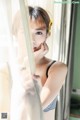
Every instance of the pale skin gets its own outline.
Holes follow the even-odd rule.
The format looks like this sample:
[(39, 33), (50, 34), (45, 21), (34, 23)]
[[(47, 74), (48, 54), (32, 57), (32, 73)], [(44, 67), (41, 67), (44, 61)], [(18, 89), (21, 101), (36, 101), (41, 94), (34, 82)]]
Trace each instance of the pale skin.
[[(42, 85), (42, 89), (40, 95), (41, 102), (42, 106), (43, 109), (47, 107), (48, 103), (49, 105), (51, 101), (53, 101), (58, 94), (63, 84), (64, 84), (67, 71), (67, 68), (65, 64), (57, 61), (57, 62), (53, 64), (50, 68), (48, 72), (48, 79), (46, 76), (46, 70), (48, 66), (48, 65), (53, 61), (45, 57), (45, 55), (48, 51), (48, 47), (46, 43), (47, 38), (49, 37), (49, 33), (46, 32), (46, 25), (40, 17), (36, 20), (31, 20), (30, 18), (30, 30), (32, 38), (33, 42), (32, 40), (33, 46), (33, 50), (35, 59), (36, 71), (34, 76), (33, 77), (38, 80), (41, 80)], [(20, 27), (19, 27), (17, 32), (16, 37), (18, 41), (19, 46), (18, 49), (18, 56), (19, 64), (22, 64), (23, 58), (26, 57), (25, 51), (24, 47), (25, 47), (23, 44), (24, 34), (22, 25), (20, 23)], [(26, 59), (26, 63), (27, 65), (27, 61)], [(21, 48), (23, 49), (20, 49)], [(39, 76), (36, 76), (37, 75)]]

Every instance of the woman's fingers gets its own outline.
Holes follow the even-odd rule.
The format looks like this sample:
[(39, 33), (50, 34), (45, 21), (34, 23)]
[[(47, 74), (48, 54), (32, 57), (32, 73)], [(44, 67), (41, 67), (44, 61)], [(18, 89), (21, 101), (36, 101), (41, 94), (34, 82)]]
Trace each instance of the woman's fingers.
[(42, 43), (44, 44), (41, 44), (41, 49), (36, 52), (43, 54), (44, 56), (44, 53), (48, 51), (48, 47), (46, 43)]
[(38, 75), (34, 75), (36, 74), (32, 75), (32, 79), (37, 81), (40, 80), (40, 76)]
[(43, 57), (48, 51), (48, 47), (46, 43), (43, 44), (42, 43), (40, 49), (34, 52), (34, 56), (36, 61), (37, 61)]
[(37, 88), (39, 91), (39, 93), (42, 87), (41, 79), (39, 75), (34, 75), (36, 74), (32, 75), (32, 77), (34, 81), (34, 83), (35, 83)]
[(48, 51), (49, 49), (47, 44), (45, 42), (44, 44), (44, 49), (43, 54), (45, 55)]

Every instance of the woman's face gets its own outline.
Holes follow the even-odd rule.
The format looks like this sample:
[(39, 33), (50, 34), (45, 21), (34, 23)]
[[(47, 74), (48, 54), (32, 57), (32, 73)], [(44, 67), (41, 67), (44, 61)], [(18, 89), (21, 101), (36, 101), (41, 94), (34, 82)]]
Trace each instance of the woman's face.
[[(41, 48), (41, 44), (44, 44), (45, 40), (46, 42), (47, 34), (47, 30), (46, 25), (40, 17), (39, 16), (37, 20), (33, 19), (30, 19), (30, 32), (32, 37), (33, 51), (36, 51)], [(18, 50), (19, 50), (18, 53), (19, 54), (23, 56), (25, 56), (23, 54), (25, 53), (26, 55), (25, 51), (26, 47), (26, 45), (24, 46), (25, 39), (24, 38), (24, 30), (21, 23), (20, 23), (17, 34), (17, 38), (19, 47)]]
[(42, 44), (46, 41), (47, 35), (47, 30), (46, 25), (40, 17), (37, 18), (39, 19), (34, 20), (36, 19), (30, 19), (30, 31), (32, 36), (33, 48), (34, 52), (35, 51), (39, 49), (40, 49), (41, 44)]

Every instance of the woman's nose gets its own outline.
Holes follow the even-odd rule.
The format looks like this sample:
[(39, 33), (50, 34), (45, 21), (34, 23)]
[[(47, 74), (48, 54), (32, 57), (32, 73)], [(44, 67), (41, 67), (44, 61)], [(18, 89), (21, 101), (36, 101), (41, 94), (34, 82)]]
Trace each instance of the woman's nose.
[(36, 43), (34, 35), (32, 35), (32, 41), (34, 47)]

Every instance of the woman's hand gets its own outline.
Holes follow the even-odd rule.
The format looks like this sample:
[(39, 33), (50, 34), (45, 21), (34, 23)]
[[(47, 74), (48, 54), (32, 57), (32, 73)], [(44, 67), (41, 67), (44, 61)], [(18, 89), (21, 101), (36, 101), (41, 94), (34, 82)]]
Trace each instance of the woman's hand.
[[(41, 83), (41, 79), (39, 75), (31, 74), (30, 68), (29, 64), (28, 57), (26, 56), (21, 64), (18, 60), (19, 72), (21, 79), (22, 77), (21, 82), (22, 84), (27, 91), (28, 89), (31, 90), (29, 89), (34, 87), (34, 86), (33, 82), (35, 83), (37, 88), (41, 89), (42, 85)], [(32, 81), (32, 80), (33, 80), (33, 81)]]
[(14, 89), (16, 86), (17, 90), (18, 88), (21, 89), (19, 88), (23, 89), (22, 88), (25, 90), (29, 90), (30, 88), (33, 89), (34, 88), (33, 79), (32, 81), (32, 76), (31, 72), (28, 58), (27, 53), (25, 58), (25, 55), (24, 57), (18, 56), (20, 57), (16, 58), (15, 66), (12, 66), (12, 70), (13, 84), (15, 86)]
[[(26, 113), (30, 112), (28, 113), (32, 114), (32, 110), (34, 105), (36, 109), (34, 110), (35, 114), (39, 109), (39, 103), (40, 105), (38, 98), (37, 93), (38, 92), (40, 91), (38, 84), (37, 84), (40, 77), (36, 75), (32, 75), (30, 71), (29, 62), (27, 57), (25, 58), (21, 60), (20, 61), (20, 58), (18, 62), (17, 60), (19, 68), (17, 69), (19, 69), (19, 73), (20, 77), (18, 79), (16, 75), (15, 77), (17, 78), (15, 79), (19, 81), (17, 83), (15, 80), (15, 83), (12, 88), (11, 99), (11, 114), (12, 112), (11, 116), (13, 120), (14, 117), (16, 113), (16, 117), (18, 118), (18, 117), (22, 118), (22, 115), (23, 117)], [(33, 84), (33, 80), (35, 81), (35, 85)], [(36, 85), (36, 89), (35, 87)], [(37, 92), (36, 91), (37, 88)]]
[(41, 45), (40, 49), (34, 51), (35, 63), (38, 63), (40, 59), (44, 57), (44, 56), (48, 51), (48, 47), (46, 43), (45, 43), (41, 44)]
[(32, 79), (33, 79), (36, 86), (36, 88), (39, 94), (40, 94), (42, 87), (41, 79), (39, 75), (34, 75), (36, 74), (32, 75)]

